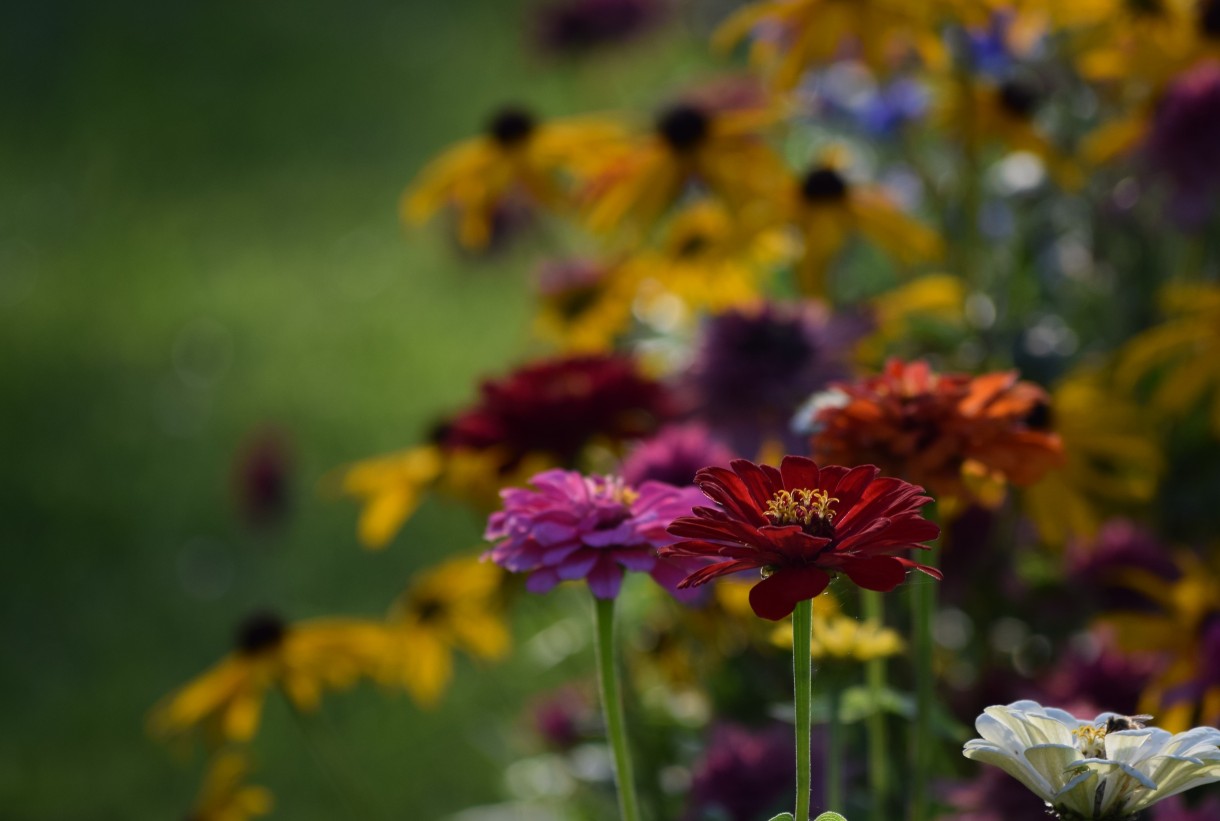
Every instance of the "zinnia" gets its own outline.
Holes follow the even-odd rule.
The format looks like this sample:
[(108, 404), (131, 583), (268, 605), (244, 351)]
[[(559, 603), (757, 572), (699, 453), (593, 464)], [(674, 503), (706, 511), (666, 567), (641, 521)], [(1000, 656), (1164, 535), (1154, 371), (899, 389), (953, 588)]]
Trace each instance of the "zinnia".
[(869, 590), (890, 591), (903, 581), (910, 567), (941, 579), (939, 571), (898, 555), (911, 548), (930, 549), (921, 543), (939, 536), (939, 527), (921, 516), (920, 508), (930, 500), (919, 487), (896, 478), (880, 477), (877, 467), (818, 466), (808, 458), (787, 455), (778, 468), (735, 459), (729, 468), (706, 468), (697, 474), (695, 484), (719, 506), (694, 508), (693, 515), (674, 520), (668, 532), (685, 540), (659, 550), (664, 558), (720, 559), (685, 578), (678, 587), (699, 586), (717, 577), (758, 568), (764, 579), (752, 588), (749, 601), (756, 615), (776, 621), (790, 615), (798, 602), (815, 597), (826, 588), (833, 573), (844, 573), (856, 584)]
[(498, 543), (483, 556), (514, 572), (530, 573), (526, 585), (531, 592), (545, 592), (564, 580), (586, 579), (595, 597), (613, 599), (620, 590), (624, 568), (648, 573), (660, 584), (673, 592), (692, 567), (689, 563), (658, 558), (657, 547), (674, 542), (665, 529), (678, 516), (689, 511), (702, 499), (695, 487), (680, 488), (649, 480), (636, 488), (613, 476), (585, 476), (577, 472), (557, 469), (538, 474), (529, 481), (536, 489), (510, 488), (501, 492), (505, 508), (491, 515), (484, 538)]

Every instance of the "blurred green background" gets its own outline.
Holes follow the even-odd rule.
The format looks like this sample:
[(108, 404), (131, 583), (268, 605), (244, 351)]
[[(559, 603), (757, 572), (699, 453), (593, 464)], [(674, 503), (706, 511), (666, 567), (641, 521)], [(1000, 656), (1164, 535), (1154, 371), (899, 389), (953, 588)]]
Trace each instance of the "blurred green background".
[[(634, 107), (645, 113), (707, 65), (699, 21), (687, 9), (674, 26), (625, 49), (570, 64), (543, 59), (530, 49), (527, 3), (498, 0), (355, 2), (260, 0), (172, 3), (16, 3), (0, 11), (0, 56), (6, 111), (0, 122), (0, 454), (0, 531), (5, 557), (0, 688), (0, 817), (10, 819), (156, 819), (182, 817), (197, 790), (203, 759), (163, 748), (145, 737), (147, 708), (227, 652), (235, 624), (252, 608), (270, 606), (295, 619), (330, 614), (381, 615), (413, 570), (477, 545), (482, 525), (465, 510), (431, 501), (387, 552), (367, 554), (355, 544), (355, 506), (322, 498), (318, 482), (337, 465), (417, 442), (433, 416), (471, 399), (479, 375), (502, 372), (530, 351), (525, 280), (536, 246), (481, 260), (462, 259), (442, 229), (404, 233), (396, 219), (397, 196), (429, 155), (478, 129), (498, 104), (519, 100), (547, 114)], [(431, 819), (504, 797), (500, 771), (514, 753), (513, 722), (531, 693), (592, 667), (583, 653), (542, 673), (526, 652), (480, 675), (462, 660), (455, 685), (435, 713), (369, 688), (327, 699), (317, 732), (351, 788), (366, 797), (369, 817)], [(353, 818), (350, 806), (319, 771), (286, 707), (272, 698), (255, 751), (257, 780), (277, 793), (276, 819)], [(278, 532), (254, 533), (237, 516), (232, 479), (236, 456), (254, 435), (271, 428), (292, 446), (292, 517)], [(526, 606), (515, 632), (520, 644), (540, 617)]]

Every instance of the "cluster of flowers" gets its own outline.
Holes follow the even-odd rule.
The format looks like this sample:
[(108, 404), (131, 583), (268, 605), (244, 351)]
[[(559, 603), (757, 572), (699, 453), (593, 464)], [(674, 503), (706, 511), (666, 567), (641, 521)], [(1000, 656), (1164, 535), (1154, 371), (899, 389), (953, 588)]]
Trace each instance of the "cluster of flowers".
[[(265, 694), (278, 689), (298, 711), (363, 678), (407, 690), (423, 708), (437, 703), (454, 672), (453, 648), (490, 661), (510, 650), (504, 611), (518, 573), (532, 594), (583, 580), (596, 600), (601, 697), (625, 819), (638, 818), (612, 640), (614, 600), (631, 593), (625, 571), (645, 573), (673, 598), (644, 595), (626, 644), (631, 669), (704, 704), (705, 739), (685, 760), (649, 761), (648, 772), (684, 772), (663, 817), (757, 819), (782, 807), (795, 778), (799, 821), (817, 806), (878, 819), (1009, 821), (1049, 810), (1060, 818), (1123, 821), (1149, 810), (1158, 821), (1220, 817), (1220, 798), (1188, 804), (1177, 794), (1220, 778), (1220, 731), (1195, 725), (1220, 723), (1220, 555), (1214, 544), (1220, 424), (1220, 3), (1215, 0), (1012, 0), (762, 0), (733, 13), (712, 38), (725, 54), (744, 44), (753, 75), (677, 92), (649, 121), (607, 115), (549, 119), (528, 108), (507, 106), (422, 171), (401, 202), (409, 224), (446, 214), (458, 244), (487, 259), (541, 221), (557, 221), (588, 253), (539, 263), (534, 328), (545, 353), (481, 384), (477, 398), (407, 449), (351, 465), (338, 481), (362, 506), (357, 534), (369, 549), (387, 546), (431, 493), (462, 500), (486, 520), (486, 552), (421, 572), (384, 622), (341, 619), (292, 624), (263, 613), (242, 626), (234, 653), (155, 709), (153, 731), (170, 736), (203, 726), (214, 743), (243, 744), (255, 735)], [(539, 35), (558, 51), (602, 45), (666, 18), (659, 3), (586, 0), (548, 11)], [(265, 790), (243, 786), (244, 761), (224, 752), (195, 818), (245, 819), (270, 809)], [(792, 730), (763, 725), (741, 702), (773, 702), (782, 694), (764, 674), (789, 646), (796, 657), (797, 767), (788, 759)], [(586, 704), (568, 689), (539, 708), (541, 735), (562, 752), (600, 731), (577, 717)], [(981, 712), (962, 760), (940, 755), (967, 719)], [(817, 662), (816, 745), (810, 768), (809, 663)], [(875, 595), (897, 591), (911, 599), (908, 615)], [(867, 730), (858, 750), (843, 733), (855, 721)], [(910, 558), (939, 539), (933, 559)], [(965, 758), (999, 767), (979, 774)]]

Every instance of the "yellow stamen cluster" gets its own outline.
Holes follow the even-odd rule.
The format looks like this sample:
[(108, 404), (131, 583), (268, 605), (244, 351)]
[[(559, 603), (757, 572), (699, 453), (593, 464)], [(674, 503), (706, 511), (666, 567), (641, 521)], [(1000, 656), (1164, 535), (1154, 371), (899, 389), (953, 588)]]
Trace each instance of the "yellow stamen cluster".
[(767, 505), (765, 515), (778, 525), (797, 524), (808, 526), (816, 523), (830, 523), (836, 513), (830, 506), (840, 500), (830, 496), (823, 490), (802, 488), (791, 491), (785, 490), (777, 491)]
[(1077, 741), (1077, 745), (1083, 755), (1088, 758), (1105, 758), (1105, 748), (1104, 739), (1107, 733), (1107, 727), (1101, 726), (1084, 725), (1072, 731)]
[(639, 492), (627, 484), (620, 477), (608, 477), (604, 483), (598, 483), (597, 490), (625, 506), (631, 506), (639, 497)]

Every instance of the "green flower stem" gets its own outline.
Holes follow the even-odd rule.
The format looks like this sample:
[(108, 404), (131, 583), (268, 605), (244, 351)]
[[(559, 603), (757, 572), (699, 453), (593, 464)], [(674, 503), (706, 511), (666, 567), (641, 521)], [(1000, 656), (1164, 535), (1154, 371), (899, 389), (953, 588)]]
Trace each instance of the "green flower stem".
[(825, 771), (825, 800), (828, 807), (843, 807), (843, 788), (842, 764), (844, 757), (844, 727), (841, 718), (841, 687), (837, 677), (833, 676), (824, 677), (827, 706), (827, 716), (828, 724)]
[(931, 761), (935, 743), (932, 717), (935, 706), (935, 684), (933, 666), (932, 618), (936, 604), (936, 587), (931, 580), (917, 579), (911, 586), (916, 697), (916, 709), (913, 734), (911, 792), (911, 821), (926, 821), (929, 817), (929, 800), (928, 787), (931, 777)]
[(622, 821), (639, 821), (641, 817), (626, 736), (625, 721), (615, 655), (614, 628), (614, 599), (595, 598), (596, 642), (601, 701), (608, 735), (613, 754), (620, 812)]
[(812, 678), (811, 648), (812, 618), (812, 600), (804, 600), (796, 604), (793, 616), (793, 654), (796, 748), (796, 821), (809, 821), (810, 813), (811, 766), (811, 700)]
[[(868, 771), (870, 793), (872, 797), (871, 814), (872, 821), (889, 821), (890, 780), (886, 715), (880, 707), (886, 685), (886, 658), (871, 658), (866, 664), (866, 681), (873, 708), (867, 719)], [(865, 620), (884, 626), (884, 600), (879, 592), (862, 589), (862, 609)]]

